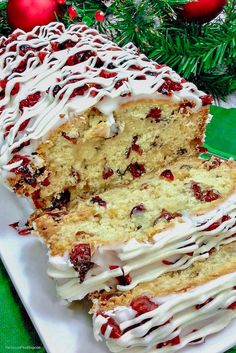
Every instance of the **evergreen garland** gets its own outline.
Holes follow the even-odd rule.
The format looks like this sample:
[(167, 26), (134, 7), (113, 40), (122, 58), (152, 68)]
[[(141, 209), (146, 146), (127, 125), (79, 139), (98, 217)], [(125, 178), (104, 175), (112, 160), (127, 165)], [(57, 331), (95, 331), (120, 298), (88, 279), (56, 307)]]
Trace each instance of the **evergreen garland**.
[[(166, 63), (187, 79), (196, 83), (198, 87), (212, 94), (215, 98), (224, 99), (227, 95), (236, 90), (236, 0), (228, 0), (223, 16), (219, 16), (216, 20), (201, 25), (196, 23), (189, 23), (180, 19), (178, 15), (179, 7), (190, 0), (110, 0), (111, 4), (107, 4), (105, 0), (72, 0), (61, 6), (65, 13), (64, 17), (61, 19), (67, 26), (74, 22), (83, 21), (88, 25), (96, 27), (101, 32), (106, 34), (119, 44), (123, 45), (131, 41), (150, 58), (160, 63)], [(10, 31), (6, 19), (6, 0), (0, 4), (0, 34), (8, 35)], [(78, 16), (75, 20), (71, 20), (66, 11), (71, 4), (76, 7)], [(96, 21), (94, 15), (99, 9), (105, 13), (105, 19), (102, 23)]]

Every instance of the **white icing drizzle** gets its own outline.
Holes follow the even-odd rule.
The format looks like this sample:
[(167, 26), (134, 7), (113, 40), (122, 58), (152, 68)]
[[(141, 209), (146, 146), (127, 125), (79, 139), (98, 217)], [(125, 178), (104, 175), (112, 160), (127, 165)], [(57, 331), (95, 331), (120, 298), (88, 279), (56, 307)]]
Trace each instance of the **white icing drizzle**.
[[(121, 104), (131, 100), (143, 98), (159, 98), (181, 102), (186, 100), (193, 102), (193, 110), (197, 111), (203, 104), (201, 97), (206, 94), (198, 90), (194, 84), (186, 82), (177, 74), (167, 66), (159, 65), (148, 59), (143, 54), (139, 54), (136, 48), (131, 44), (121, 48), (93, 29), (89, 28), (83, 24), (72, 25), (67, 30), (62, 23), (50, 23), (49, 25), (35, 28), (29, 33), (17, 30), (8, 39), (1, 37), (0, 42), (0, 169), (9, 171), (9, 163), (14, 153), (31, 155), (35, 150), (37, 145), (36, 141), (41, 141), (52, 130), (69, 119), (71, 111), (79, 115), (94, 105), (110, 119), (114, 110)], [(173, 88), (166, 88), (163, 84), (169, 86), (171, 82)], [(28, 146), (22, 148), (22, 144), (29, 144)], [(20, 152), (14, 152), (20, 148)]]
[[(173, 226), (167, 230), (154, 235), (153, 239), (154, 243), (140, 243), (133, 239), (124, 244), (99, 247), (96, 251), (91, 260), (95, 265), (87, 274), (83, 283), (80, 283), (78, 272), (75, 271), (69, 259), (69, 255), (65, 253), (64, 257), (57, 256), (53, 257), (49, 255), (49, 262), (48, 275), (57, 280), (57, 286), (58, 294), (64, 299), (71, 301), (81, 299), (91, 292), (104, 289), (109, 292), (111, 286), (116, 286), (118, 290), (123, 291), (131, 290), (140, 283), (149, 282), (157, 278), (164, 273), (185, 269), (192, 265), (195, 261), (203, 261), (209, 256), (209, 252), (214, 248), (218, 249), (220, 245), (228, 244), (236, 240), (236, 194), (234, 194), (223, 203), (215, 209), (201, 216), (193, 216), (187, 215), (183, 217), (182, 221)], [(132, 280), (129, 285), (121, 285), (117, 284), (116, 277), (128, 274), (130, 274)], [(113, 270), (109, 270), (109, 265), (116, 265), (120, 267)], [(215, 229), (209, 229), (210, 226)]]
[[(103, 312), (107, 317), (98, 314), (93, 316), (94, 335), (97, 340), (102, 340), (101, 327), (108, 322), (109, 317), (113, 319), (119, 326), (124, 335), (117, 339), (109, 338), (112, 327), (108, 324), (105, 333), (105, 337), (109, 348), (112, 352), (147, 353), (161, 352), (165, 353), (174, 352), (195, 341), (202, 342), (202, 338), (219, 331), (226, 327), (232, 319), (236, 318), (236, 310), (229, 309), (229, 306), (236, 301), (236, 272), (234, 272), (220, 277), (205, 284), (197, 287), (184, 293), (178, 293), (159, 298), (157, 297), (150, 300), (159, 305), (156, 309), (136, 317), (137, 312), (130, 306), (117, 306), (112, 310)], [(179, 340), (164, 346), (161, 345), (169, 340), (174, 340), (178, 335)], [(200, 304), (200, 309), (195, 307)], [(128, 328), (127, 332), (123, 331)]]

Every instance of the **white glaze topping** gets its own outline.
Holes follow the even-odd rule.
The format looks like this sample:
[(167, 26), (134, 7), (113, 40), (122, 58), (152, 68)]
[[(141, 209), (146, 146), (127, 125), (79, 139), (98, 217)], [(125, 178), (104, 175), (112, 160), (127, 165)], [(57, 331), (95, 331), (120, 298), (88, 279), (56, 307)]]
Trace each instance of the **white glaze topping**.
[[(112, 327), (108, 324), (105, 332), (105, 336), (109, 349), (113, 352), (146, 353), (163, 352), (167, 353), (176, 351), (189, 344), (202, 342), (202, 338), (219, 331), (226, 327), (232, 319), (236, 318), (236, 310), (228, 307), (236, 301), (236, 272), (218, 278), (184, 293), (178, 293), (162, 297), (153, 298), (150, 300), (159, 306), (156, 309), (137, 316), (137, 312), (130, 306), (117, 306), (112, 310), (103, 312), (103, 314), (94, 315), (93, 322), (95, 339), (102, 340), (101, 330), (102, 326), (108, 322), (109, 317), (113, 319), (119, 327), (123, 333), (120, 338), (116, 339), (111, 338)], [(104, 313), (107, 317), (103, 317)]]
[[(191, 216), (186, 214), (181, 221), (167, 230), (154, 235), (153, 239), (154, 243), (140, 243), (133, 239), (125, 244), (106, 246), (101, 247), (97, 249), (91, 260), (95, 265), (87, 274), (83, 283), (80, 283), (78, 272), (74, 270), (69, 258), (69, 254), (65, 254), (64, 257), (57, 256), (53, 257), (49, 255), (49, 263), (48, 274), (53, 278), (57, 280), (57, 288), (58, 292), (61, 297), (70, 301), (81, 299), (89, 293), (94, 291), (104, 289), (109, 292), (111, 286), (117, 286), (117, 290), (124, 291), (132, 289), (140, 283), (149, 282), (157, 278), (164, 273), (185, 269), (192, 265), (196, 261), (203, 261), (209, 256), (209, 252), (214, 248), (218, 249), (220, 245), (228, 244), (236, 240), (236, 194), (234, 194), (223, 203), (215, 209), (203, 215), (197, 216)], [(131, 283), (127, 285), (118, 285), (116, 277), (122, 276), (130, 274), (131, 279)], [(112, 271), (108, 267), (112, 265), (120, 266)]]
[[(63, 24), (57, 23), (52, 23), (46, 26), (37, 27), (29, 33), (17, 30), (8, 39), (1, 37), (0, 42), (0, 169), (7, 171), (13, 169), (13, 165), (9, 166), (15, 160), (11, 160), (13, 154), (29, 155), (36, 150), (37, 141), (41, 141), (50, 131), (69, 119), (71, 115), (80, 114), (94, 105), (111, 120), (112, 113), (118, 105), (134, 99), (147, 98), (153, 98), (170, 99), (177, 102), (188, 100), (193, 103), (192, 109), (196, 111), (204, 104), (201, 98), (205, 94), (198, 90), (194, 84), (184, 81), (172, 70), (168, 66), (158, 65), (148, 59), (143, 54), (139, 54), (136, 48), (131, 44), (121, 48), (93, 29), (89, 28), (83, 24), (77, 24), (65, 29)], [(17, 159), (17, 167), (21, 164), (21, 160)], [(16, 148), (21, 150), (16, 152)]]

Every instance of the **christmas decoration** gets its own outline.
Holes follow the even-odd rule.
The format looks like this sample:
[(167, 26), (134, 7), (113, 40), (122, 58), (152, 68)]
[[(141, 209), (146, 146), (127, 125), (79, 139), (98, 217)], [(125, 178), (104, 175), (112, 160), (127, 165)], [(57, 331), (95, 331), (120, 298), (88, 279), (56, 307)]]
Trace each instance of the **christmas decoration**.
[(212, 20), (222, 12), (223, 8), (226, 4), (227, 0), (199, 0), (195, 1), (192, 1), (188, 3), (187, 3), (180, 8), (179, 15), (180, 16), (184, 19), (188, 21), (198, 22), (199, 23), (203, 23), (208, 22)]
[(78, 16), (76, 8), (74, 6), (70, 6), (68, 9), (68, 14), (71, 20), (73, 20)]
[(96, 20), (96, 21), (100, 22), (104, 21), (105, 17), (105, 16), (104, 12), (100, 11), (96, 11), (95, 15), (94, 16)]
[[(236, 28), (236, 0), (155, 0), (55, 0), (62, 17), (57, 17), (67, 26), (78, 21), (82, 21), (89, 26), (94, 27), (121, 45), (132, 42), (146, 55), (162, 64), (166, 63), (187, 79), (196, 83), (199, 87), (218, 98), (224, 98), (236, 89), (236, 52), (235, 48)], [(9, 18), (24, 24), (35, 21), (35, 25), (41, 24), (41, 20), (49, 19), (49, 12), (45, 10), (43, 14), (40, 9), (46, 2), (49, 9), (54, 0), (43, 0), (36, 2), (38, 6), (31, 7), (32, 0), (9, 0), (9, 3), (14, 2), (26, 6), (24, 16), (19, 16), (19, 11), (15, 8), (9, 11)], [(0, 34), (8, 35), (11, 31), (6, 20), (6, 10), (7, 0), (3, 0), (0, 4)], [(32, 10), (35, 11), (32, 16)], [(222, 11), (221, 15), (216, 17)]]
[(32, 30), (36, 25), (43, 25), (47, 24), (56, 19), (56, 14), (59, 10), (58, 8), (58, 4), (56, 0), (42, 0), (38, 1), (30, 0), (8, 0), (7, 10), (8, 22), (13, 29), (18, 28), (28, 31)]

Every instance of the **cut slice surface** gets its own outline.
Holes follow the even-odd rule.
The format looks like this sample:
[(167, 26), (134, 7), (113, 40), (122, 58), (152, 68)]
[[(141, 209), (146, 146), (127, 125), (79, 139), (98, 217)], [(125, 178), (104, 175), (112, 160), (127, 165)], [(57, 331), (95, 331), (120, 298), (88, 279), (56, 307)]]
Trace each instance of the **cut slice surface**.
[(165, 275), (150, 283), (141, 285), (129, 293), (105, 293), (92, 295), (94, 318), (93, 322), (95, 338), (99, 340), (103, 338), (107, 341), (107, 345), (112, 352), (145, 352), (150, 353), (158, 351), (163, 352), (175, 352), (187, 345), (204, 343), (205, 337), (221, 330), (227, 326), (236, 316), (236, 249), (235, 245), (222, 246), (219, 251), (213, 252), (204, 263), (196, 263), (189, 269)]
[(186, 268), (196, 261), (204, 261), (212, 250), (222, 244), (232, 243), (235, 239), (236, 227), (236, 205), (235, 186), (236, 166), (234, 162), (222, 162), (216, 159), (207, 162), (193, 157), (172, 164), (168, 170), (162, 170), (157, 173), (144, 176), (142, 180), (136, 180), (124, 187), (117, 188), (100, 194), (92, 196), (90, 200), (82, 201), (72, 210), (63, 212), (58, 210), (50, 211), (34, 220), (35, 229), (43, 239), (50, 249), (50, 260), (49, 275), (58, 279), (58, 291), (61, 296), (69, 300), (81, 299), (87, 294), (96, 290), (108, 289), (115, 286), (119, 289), (125, 291), (135, 287), (139, 283), (150, 281), (164, 273)]

